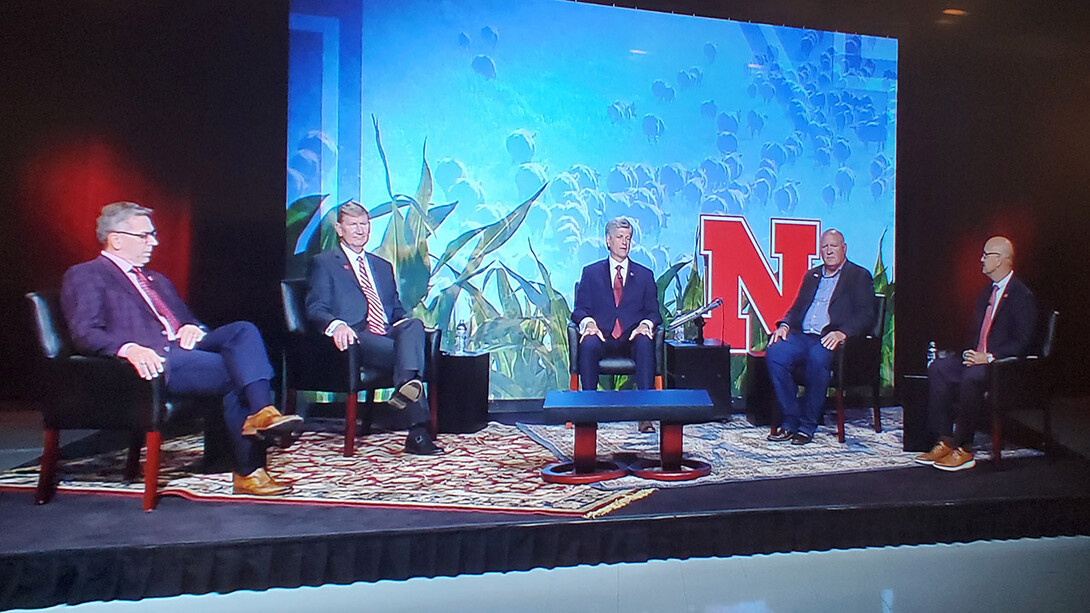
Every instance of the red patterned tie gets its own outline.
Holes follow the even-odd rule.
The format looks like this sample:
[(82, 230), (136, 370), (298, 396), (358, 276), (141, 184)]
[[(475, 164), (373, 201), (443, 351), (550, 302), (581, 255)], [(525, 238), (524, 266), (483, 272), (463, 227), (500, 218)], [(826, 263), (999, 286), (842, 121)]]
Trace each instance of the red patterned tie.
[(993, 285), (993, 289), (990, 297), (988, 306), (983, 319), (976, 351), (986, 353), (987, 351), (987, 339), (993, 319), (995, 309), (998, 298), (999, 285)]
[(367, 301), (368, 307), (366, 319), (368, 331), (376, 335), (384, 335), (386, 330), (386, 317), (379, 297), (373, 285), (362, 255), (357, 258), (359, 268), (359, 279), (361, 288)]
[[(613, 292), (615, 300), (615, 305), (619, 307), (623, 296), (623, 280), (621, 272), (622, 270), (622, 265), (617, 265), (616, 270), (616, 274), (613, 281)], [(621, 323), (617, 317), (611, 334), (613, 338), (618, 339), (621, 337), (622, 333)]]
[(149, 279), (144, 273), (140, 267), (133, 267), (132, 270), (137, 280), (138, 285), (148, 297), (154, 309), (162, 318), (166, 319), (172, 329), (173, 333), (177, 334), (182, 324), (178, 319), (159, 294), (152, 286)]

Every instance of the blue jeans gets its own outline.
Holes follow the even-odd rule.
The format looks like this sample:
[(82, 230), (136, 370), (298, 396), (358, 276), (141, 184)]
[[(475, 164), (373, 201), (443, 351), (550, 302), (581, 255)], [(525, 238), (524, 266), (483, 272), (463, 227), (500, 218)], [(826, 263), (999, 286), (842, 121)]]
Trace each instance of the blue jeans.
[[(783, 340), (769, 345), (766, 351), (766, 362), (773, 389), (781, 408), (782, 419), (781, 426), (785, 430), (812, 436), (815, 431), (823, 409), (831, 374), (833, 352), (821, 345), (820, 336), (811, 334), (791, 333)], [(801, 398), (796, 394), (799, 383), (805, 387)], [(794, 379), (797, 371), (802, 377), (801, 382)]]

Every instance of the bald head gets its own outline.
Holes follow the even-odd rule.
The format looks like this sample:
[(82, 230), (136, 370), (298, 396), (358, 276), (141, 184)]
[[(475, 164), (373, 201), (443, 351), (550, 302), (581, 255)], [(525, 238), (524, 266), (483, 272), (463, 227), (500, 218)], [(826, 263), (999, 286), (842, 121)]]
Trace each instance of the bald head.
[(839, 269), (846, 259), (846, 245), (843, 235), (837, 229), (828, 229), (821, 234), (819, 254), (827, 272), (832, 273)]
[(1014, 247), (1010, 240), (1001, 236), (995, 236), (986, 241), (981, 259), (982, 267), (982, 272), (994, 282), (1002, 279), (1013, 270), (1014, 254)]

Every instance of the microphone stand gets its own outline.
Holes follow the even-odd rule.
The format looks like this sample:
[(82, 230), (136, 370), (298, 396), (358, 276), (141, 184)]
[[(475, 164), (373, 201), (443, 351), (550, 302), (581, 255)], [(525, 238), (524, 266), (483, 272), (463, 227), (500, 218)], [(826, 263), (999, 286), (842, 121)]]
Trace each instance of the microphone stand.
[(702, 345), (705, 343), (704, 328), (706, 324), (706, 320), (702, 317), (698, 317), (692, 322), (696, 329), (696, 336), (694, 340), (695, 344)]
[(715, 300), (695, 310), (680, 316), (667, 328), (671, 330), (690, 322), (696, 327), (697, 333), (694, 343), (698, 345), (703, 345), (705, 341), (703, 330), (706, 324), (703, 315), (717, 308), (723, 304), (722, 298), (716, 298)]

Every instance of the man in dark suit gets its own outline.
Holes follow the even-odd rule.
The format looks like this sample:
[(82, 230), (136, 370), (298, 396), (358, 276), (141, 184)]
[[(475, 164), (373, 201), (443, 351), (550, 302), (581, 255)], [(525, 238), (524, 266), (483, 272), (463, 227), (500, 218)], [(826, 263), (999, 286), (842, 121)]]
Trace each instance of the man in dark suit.
[(324, 332), (341, 351), (356, 350), (362, 364), (381, 366), (393, 365), (393, 380), (398, 388), (388, 403), (393, 407), (406, 410), (411, 424), (405, 444), (406, 452), (419, 455), (436, 455), (444, 452), (434, 442), (428, 430), (430, 415), (421, 378), (424, 368), (424, 325), (419, 319), (408, 318), (400, 299), (391, 263), (364, 250), (370, 236), (370, 221), (368, 211), (356, 202), (349, 202), (339, 207), (334, 228), (340, 240), (338, 247), (322, 253), (312, 260), (308, 276), (307, 317), (313, 325)]
[[(651, 270), (629, 259), (633, 231), (630, 221), (620, 216), (608, 222), (606, 228), (606, 243), (610, 257), (584, 267), (576, 293), (572, 321), (578, 324), (580, 333), (579, 368), (582, 390), (597, 390), (599, 376), (599, 360), (604, 356), (631, 356), (635, 363), (634, 379), (637, 389), (652, 389), (656, 364), (653, 339), (654, 326), (661, 324), (656, 282)], [(650, 423), (640, 423), (641, 432), (651, 430)]]
[[(957, 471), (974, 468), (975, 464), (971, 445), (983, 403), (987, 377), (986, 365), (999, 358), (1026, 355), (1032, 350), (1037, 319), (1036, 299), (1026, 285), (1013, 275), (1014, 247), (1008, 239), (998, 236), (986, 241), (981, 259), (982, 271), (993, 283), (982, 289), (976, 304), (971, 336), (966, 344), (972, 347), (955, 356), (939, 357), (928, 368), (929, 394), (928, 414), (930, 430), (941, 438), (932, 450), (915, 458), (917, 462), (948, 471)], [(956, 399), (958, 408), (956, 414), (953, 408)]]
[[(846, 245), (843, 235), (834, 228), (822, 232), (820, 244), (821, 265), (807, 271), (795, 300), (771, 336), (766, 353), (766, 361), (774, 392), (781, 407), (782, 422), (780, 428), (767, 437), (769, 441), (803, 445), (811, 442), (824, 405), (835, 350), (849, 338), (863, 334), (873, 326), (876, 310), (872, 277), (868, 271), (846, 259)], [(796, 383), (793, 372), (801, 367), (804, 379)], [(804, 394), (800, 399), (796, 392), (798, 383), (804, 385)]]
[(297, 430), (302, 420), (297, 416), (282, 416), (273, 405), (269, 381), (273, 374), (260, 333), (250, 322), (236, 322), (214, 329), (205, 328), (190, 311), (166, 276), (144, 268), (158, 242), (150, 210), (132, 202), (118, 202), (103, 207), (95, 229), (104, 249), (96, 259), (71, 267), (64, 276), (60, 301), (76, 350), (87, 355), (115, 356), (129, 362), (142, 378), (150, 380), (163, 375), (167, 392), (182, 394), (214, 394), (223, 396), (224, 416), (232, 442), (235, 467), (233, 487), (236, 494), (277, 495), (290, 492), (291, 486), (277, 482), (265, 470), (266, 444), (281, 441)]

